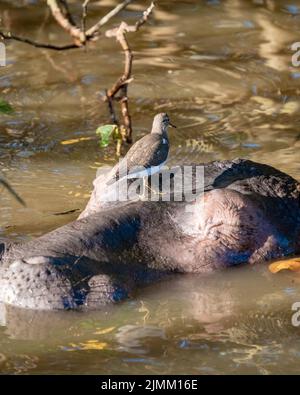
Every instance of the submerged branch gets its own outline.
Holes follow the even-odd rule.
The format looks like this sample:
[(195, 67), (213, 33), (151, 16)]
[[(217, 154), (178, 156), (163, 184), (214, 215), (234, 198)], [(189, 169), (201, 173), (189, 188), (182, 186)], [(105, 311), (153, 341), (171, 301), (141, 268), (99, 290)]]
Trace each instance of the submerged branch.
[(2, 178), (0, 178), (0, 184), (2, 184), (10, 193), (22, 206), (26, 207), (26, 205), (24, 201), (10, 185), (9, 183)]

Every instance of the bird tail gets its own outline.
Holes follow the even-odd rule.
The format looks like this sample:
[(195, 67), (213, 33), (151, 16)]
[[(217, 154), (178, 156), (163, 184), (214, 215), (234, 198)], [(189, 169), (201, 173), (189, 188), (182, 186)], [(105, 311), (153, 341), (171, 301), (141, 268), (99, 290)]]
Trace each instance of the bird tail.
[(107, 186), (109, 186), (116, 182), (117, 181), (115, 177), (113, 177), (109, 179), (106, 183)]

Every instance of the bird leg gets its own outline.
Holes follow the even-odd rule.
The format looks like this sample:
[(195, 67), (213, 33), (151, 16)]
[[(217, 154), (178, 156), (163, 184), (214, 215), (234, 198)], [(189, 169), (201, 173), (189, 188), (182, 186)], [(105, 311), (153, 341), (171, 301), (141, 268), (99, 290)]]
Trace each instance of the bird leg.
[(152, 189), (149, 186), (148, 181), (148, 177), (146, 176), (147, 177), (143, 177), (143, 188), (140, 195), (142, 200), (147, 200), (149, 195), (148, 191)]
[(143, 193), (143, 197), (148, 197), (148, 193), (146, 194), (146, 188), (147, 190), (147, 191), (154, 194), (155, 195), (162, 196), (166, 194), (160, 191), (153, 188), (152, 189), (151, 181), (149, 184), (149, 177), (144, 177), (143, 180), (143, 188), (144, 186)]

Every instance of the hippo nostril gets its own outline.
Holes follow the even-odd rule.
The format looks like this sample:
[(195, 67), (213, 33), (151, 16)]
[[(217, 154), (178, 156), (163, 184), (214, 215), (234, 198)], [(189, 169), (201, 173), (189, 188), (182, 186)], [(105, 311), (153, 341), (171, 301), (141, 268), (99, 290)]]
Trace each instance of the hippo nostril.
[(118, 287), (114, 290), (114, 291), (112, 295), (112, 300), (115, 302), (119, 302), (127, 298), (128, 298), (128, 293), (124, 288)]

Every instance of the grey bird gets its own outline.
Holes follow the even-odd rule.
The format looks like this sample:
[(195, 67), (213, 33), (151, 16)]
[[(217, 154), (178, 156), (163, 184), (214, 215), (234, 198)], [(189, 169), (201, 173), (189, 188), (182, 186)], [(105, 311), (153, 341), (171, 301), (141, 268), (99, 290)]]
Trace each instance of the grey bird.
[(119, 180), (125, 178), (146, 178), (160, 171), (161, 167), (166, 163), (169, 151), (168, 126), (176, 128), (176, 126), (171, 123), (169, 117), (166, 113), (159, 113), (154, 118), (151, 132), (136, 142), (129, 150), (125, 157), (112, 169), (109, 179), (106, 184), (110, 185)]

